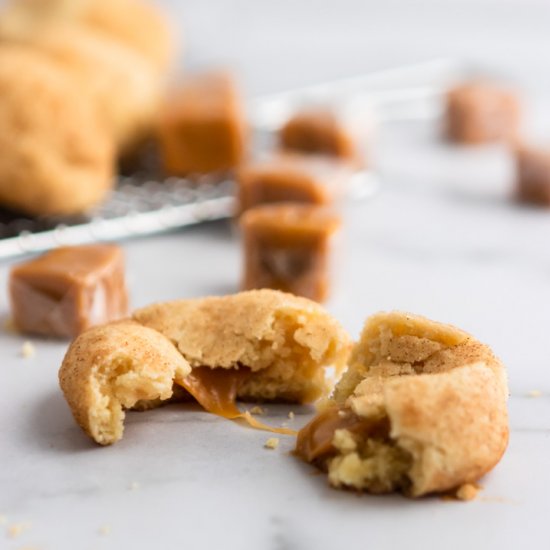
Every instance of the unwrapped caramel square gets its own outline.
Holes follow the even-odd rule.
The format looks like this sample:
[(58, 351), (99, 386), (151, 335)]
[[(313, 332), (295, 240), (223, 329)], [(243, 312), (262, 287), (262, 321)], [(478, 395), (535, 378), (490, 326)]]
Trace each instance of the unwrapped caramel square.
[(518, 135), (521, 115), (520, 102), (514, 93), (490, 84), (473, 82), (460, 85), (450, 90), (447, 95), (446, 112), (446, 129), (449, 139), (457, 143), (470, 144), (478, 144), (499, 141), (514, 141)]
[(257, 206), (249, 210), (242, 216), (240, 221), (243, 234), (244, 266), (243, 290), (269, 288), (284, 291), (318, 301), (323, 301), (328, 297), (330, 286), (331, 263), (335, 237), (341, 225), (340, 217), (330, 209), (322, 206), (292, 203)]
[(41, 256), (16, 266), (11, 270), (9, 286), (13, 320), (17, 329), (25, 333), (67, 338), (72, 338), (91, 326), (124, 317), (127, 313), (128, 305), (123, 252), (117, 245), (99, 245), (64, 247), (53, 250)]
[(288, 119), (279, 132), (279, 140), (281, 149), (309, 154), (321, 154), (340, 158), (359, 166), (363, 167), (366, 163), (365, 145), (366, 135), (367, 128), (364, 122), (364, 128), (355, 128), (344, 114), (328, 107), (310, 107), (297, 112)]
[(544, 149), (522, 145), (515, 149), (516, 175), (516, 196), (519, 201), (534, 204), (550, 207), (550, 148)]
[(353, 167), (344, 162), (317, 155), (306, 155), (291, 153), (281, 153), (272, 155), (264, 159), (249, 162), (243, 165), (240, 169), (237, 176), (240, 213), (259, 204), (286, 202), (296, 202), (323, 205), (332, 204), (343, 196), (354, 173)]
[(245, 152), (246, 130), (244, 111), (235, 83), (229, 74), (221, 71), (197, 75), (187, 78), (179, 88), (174, 91), (162, 110), (158, 126), (158, 136), (160, 152), (164, 170), (169, 175), (187, 175), (193, 173), (204, 173), (229, 170), (237, 166), (242, 159)]

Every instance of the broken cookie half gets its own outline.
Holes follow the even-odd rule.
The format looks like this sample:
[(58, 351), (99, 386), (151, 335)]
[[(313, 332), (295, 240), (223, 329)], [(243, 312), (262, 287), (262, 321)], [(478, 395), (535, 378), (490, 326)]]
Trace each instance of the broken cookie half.
[(182, 381), (191, 371), (191, 367), (166, 337), (133, 321), (127, 320), (94, 327), (80, 334), (71, 345), (67, 352), (59, 372), (60, 385), (77, 423), (99, 444), (109, 444), (121, 439), (123, 431), (124, 410), (133, 408), (139, 403), (167, 400), (173, 395), (173, 384)]
[(333, 367), (338, 373), (345, 364), (349, 353), (349, 337), (340, 324), (315, 302), (273, 290), (256, 290), (228, 296), (185, 300), (157, 304), (135, 311), (133, 319), (92, 328), (79, 336), (70, 346), (59, 372), (61, 387), (79, 425), (99, 444), (112, 444), (122, 437), (125, 409), (150, 408), (172, 400), (196, 399), (207, 411), (229, 418), (243, 417), (255, 427), (266, 428), (246, 413), (242, 414), (235, 404), (236, 400), (309, 403), (326, 394), (330, 389), (326, 379), (326, 368)]
[(307, 425), (299, 432), (296, 450), (297, 455), (327, 471), (330, 484), (335, 487), (377, 493), (400, 492), (416, 497), (430, 493), (450, 491), (478, 479), (496, 465), (506, 449), (509, 431), (506, 402), (508, 394), (506, 374), (503, 366), (488, 347), (461, 330), (417, 316), (397, 312), (376, 314), (368, 319), (360, 339), (353, 349), (348, 368), (338, 384), (328, 405)]

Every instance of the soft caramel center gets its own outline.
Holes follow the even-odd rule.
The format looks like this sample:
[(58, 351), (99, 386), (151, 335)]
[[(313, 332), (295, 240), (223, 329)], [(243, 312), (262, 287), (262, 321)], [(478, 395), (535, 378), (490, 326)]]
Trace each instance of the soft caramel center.
[(274, 428), (260, 422), (248, 412), (241, 412), (236, 404), (237, 395), (241, 385), (248, 377), (252, 376), (251, 370), (245, 367), (227, 369), (223, 368), (195, 367), (190, 374), (178, 383), (195, 398), (198, 403), (208, 412), (229, 419), (244, 419), (251, 427), (276, 433), (294, 435), (295, 431), (285, 428)]
[(336, 453), (333, 443), (334, 435), (337, 430), (344, 429), (354, 435), (365, 437), (387, 432), (387, 419), (370, 419), (360, 418), (350, 409), (346, 407), (332, 406), (326, 409), (300, 430), (298, 434), (295, 452), (299, 457), (308, 462), (323, 461)]
[(212, 413), (225, 418), (232, 419), (239, 417), (241, 414), (235, 403), (238, 391), (243, 381), (250, 376), (251, 370), (246, 368), (232, 369), (214, 369), (207, 367), (195, 367), (189, 375), (183, 380), (180, 383), (196, 400), (205, 410)]

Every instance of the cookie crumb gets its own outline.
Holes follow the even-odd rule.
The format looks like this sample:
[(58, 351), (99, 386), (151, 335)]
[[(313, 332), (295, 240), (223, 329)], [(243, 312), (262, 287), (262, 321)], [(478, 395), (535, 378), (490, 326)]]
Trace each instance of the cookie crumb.
[(527, 393), (527, 397), (536, 398), (541, 397), (542, 395), (542, 391), (538, 390), (532, 390)]
[(467, 483), (459, 487), (456, 493), (456, 499), (463, 501), (469, 501), (475, 499), (480, 489), (479, 485)]
[(98, 531), (100, 535), (106, 536), (110, 534), (111, 532), (111, 526), (109, 525), (104, 525), (100, 527)]
[(35, 347), (31, 341), (25, 341), (22, 346), (21, 350), (21, 354), (23, 358), (31, 358), (35, 356), (36, 355), (36, 351)]
[(266, 411), (262, 407), (258, 406), (254, 406), (251, 410), (250, 408), (250, 413), (256, 415), (264, 415)]
[(139, 489), (140, 487), (140, 486), (139, 482), (135, 481), (133, 481), (129, 484), (128, 489), (131, 491), (135, 491)]
[(9, 538), (16, 538), (19, 536), (30, 527), (30, 524), (25, 522), (20, 522), (22, 523), (16, 523), (11, 525), (8, 529), (7, 533)]
[(295, 413), (292, 411), (291, 410), (288, 414), (288, 418), (291, 420), (293, 420), (295, 417)]
[(278, 447), (279, 443), (279, 439), (277, 438), (270, 438), (265, 442), (264, 447), (268, 449), (275, 449)]

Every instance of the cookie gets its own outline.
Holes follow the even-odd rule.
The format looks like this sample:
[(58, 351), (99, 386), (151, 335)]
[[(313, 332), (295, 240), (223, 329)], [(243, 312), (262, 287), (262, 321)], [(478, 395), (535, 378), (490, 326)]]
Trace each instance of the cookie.
[(85, 97), (97, 107), (98, 112), (121, 150), (130, 148), (148, 134), (153, 124), (161, 98), (163, 84), (157, 73), (137, 54), (109, 38), (89, 30), (65, 24), (47, 27), (27, 38), (24, 43), (36, 49), (53, 60), (74, 80), (75, 92)]
[(133, 50), (145, 59), (157, 69), (164, 70), (170, 64), (174, 48), (172, 33), (166, 18), (153, 4), (139, 0), (11, 0), (0, 15), (0, 36), (11, 37), (33, 34), (36, 30), (45, 26), (66, 22), (74, 26), (78, 25), (102, 33), (107, 37), (120, 43)]
[[(117, 357), (118, 348), (128, 349), (128, 358), (133, 351), (132, 334), (140, 328), (158, 335), (156, 339), (171, 343), (188, 370), (173, 380), (178, 388), (176, 399), (189, 399), (191, 395), (208, 411), (229, 418), (245, 417), (251, 424), (250, 419), (236, 408), (235, 400), (308, 403), (327, 393), (326, 368), (334, 367), (338, 372), (345, 363), (349, 350), (349, 338), (343, 328), (320, 305), (305, 299), (273, 290), (259, 290), (221, 297), (182, 300), (157, 304), (136, 311), (130, 324), (131, 328), (120, 337), (121, 323), (108, 324), (83, 333), (71, 345), (60, 370), (61, 386), (78, 423), (100, 444), (115, 443), (122, 435), (122, 429), (112, 430), (108, 436), (98, 428), (90, 425), (102, 416), (94, 403), (103, 403), (107, 415), (113, 387), (124, 393), (126, 381), (132, 381), (131, 373), (135, 370), (139, 373), (141, 356), (137, 355), (119, 381), (117, 371), (111, 369), (111, 357)], [(151, 408), (173, 397), (171, 392), (165, 391), (156, 396), (153, 391), (143, 392), (139, 391), (121, 401), (123, 408)], [(84, 367), (90, 374), (104, 370), (113, 373), (99, 392), (110, 399), (87, 400), (73, 395), (89, 392), (90, 376), (81, 374)], [(165, 346), (158, 348), (155, 357), (173, 365), (173, 352), (168, 353)], [(169, 382), (163, 379), (159, 381), (166, 390)], [(63, 383), (68, 378), (72, 384)]]
[(142, 326), (133, 321), (123, 321), (92, 328), (81, 334), (70, 347), (66, 354), (59, 372), (60, 385), (75, 419), (85, 432), (98, 443), (105, 445), (116, 441), (123, 436), (124, 411), (142, 403), (166, 400), (172, 396), (174, 382), (183, 378), (190, 373), (191, 367), (168, 339), (156, 331)]
[(111, 188), (114, 174), (114, 144), (107, 130), (98, 118), (94, 105), (82, 95), (72, 79), (56, 64), (43, 55), (31, 49), (12, 45), (1, 45), (0, 53), (0, 205), (31, 215), (73, 214), (81, 212), (100, 202)]
[(327, 471), (330, 484), (336, 487), (378, 493), (401, 491), (414, 497), (436, 492), (445, 492), (475, 481), (496, 465), (506, 449), (509, 433), (506, 403), (508, 391), (505, 369), (489, 348), (461, 330), (409, 314), (395, 312), (376, 314), (367, 320), (360, 340), (353, 349), (348, 369), (336, 387), (331, 404), (299, 432), (296, 451), (299, 456)]
[(172, 340), (192, 367), (207, 366), (214, 368), (232, 369), (240, 365), (249, 368), (254, 375), (244, 382), (239, 392), (239, 397), (245, 399), (273, 400), (305, 403), (315, 400), (327, 391), (324, 368), (331, 365), (341, 370), (348, 353), (348, 336), (340, 324), (315, 302), (278, 291), (264, 289), (244, 292), (233, 295), (192, 300), (183, 300), (158, 304), (134, 312), (134, 320), (160, 332)]

